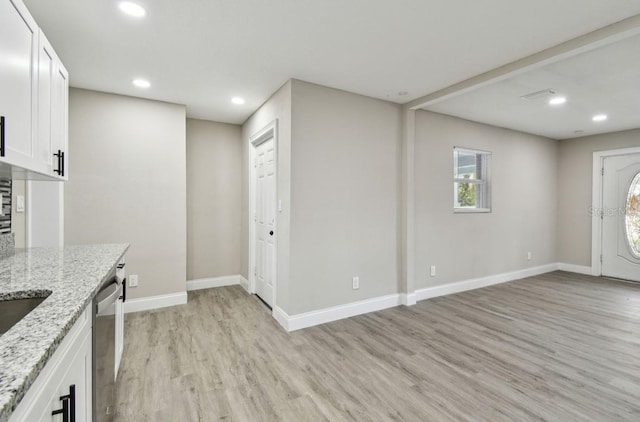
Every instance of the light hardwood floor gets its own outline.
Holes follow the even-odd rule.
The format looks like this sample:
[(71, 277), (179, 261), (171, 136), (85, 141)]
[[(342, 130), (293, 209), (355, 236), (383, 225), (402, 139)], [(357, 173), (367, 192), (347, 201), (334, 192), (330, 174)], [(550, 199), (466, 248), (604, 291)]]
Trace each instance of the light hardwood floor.
[(118, 421), (341, 421), (530, 421), (640, 421), (640, 286), (563, 272), (554, 273), (450, 296), (420, 302), (415, 306), (389, 309), (286, 334), (269, 315), (265, 306), (238, 286), (190, 292), (188, 305), (126, 315), (126, 344), (117, 393)]

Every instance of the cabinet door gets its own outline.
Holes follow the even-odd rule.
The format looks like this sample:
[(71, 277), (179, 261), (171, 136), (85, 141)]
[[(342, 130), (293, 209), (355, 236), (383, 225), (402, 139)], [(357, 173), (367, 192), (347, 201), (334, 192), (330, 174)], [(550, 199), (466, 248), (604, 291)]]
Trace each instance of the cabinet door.
[(33, 121), (36, 87), (35, 69), (37, 61), (37, 47), (38, 29), (36, 23), (20, 0), (5, 0), (0, 3), (0, 60), (0, 116), (4, 116), (4, 135), (5, 147), (4, 156), (1, 160), (27, 167), (32, 163), (33, 151)]
[(64, 173), (64, 164), (67, 140), (68, 104), (68, 74), (43, 32), (39, 32), (38, 65), (38, 105), (36, 139), (34, 143), (34, 160), (35, 170), (45, 173), (62, 177)]
[(70, 394), (70, 387), (75, 385), (75, 422), (91, 422), (92, 418), (91, 404), (92, 396), (91, 375), (92, 377), (91, 356), (91, 333), (89, 333), (82, 342), (70, 363), (60, 375), (59, 381), (54, 394), (50, 399), (49, 405), (40, 411), (39, 413), (28, 418), (29, 421), (48, 422), (63, 422), (63, 414), (52, 415), (53, 411), (63, 408), (63, 402), (60, 398)]
[[(91, 332), (89, 332), (78, 349), (70, 365), (66, 368), (66, 372), (62, 376), (58, 391), (59, 396), (63, 396), (69, 394), (69, 389), (71, 385), (75, 385), (75, 408), (76, 422), (91, 422), (92, 418), (92, 341)], [(51, 405), (60, 407), (61, 403), (58, 397), (54, 397)], [(52, 417), (51, 421), (55, 422), (62, 421), (60, 414)]]
[[(83, 338), (75, 341), (72, 347), (56, 366), (49, 379), (43, 387), (40, 393), (33, 402), (26, 404), (26, 410), (12, 416), (9, 422), (63, 422), (62, 414), (53, 414), (54, 411), (62, 409), (63, 405), (62, 397), (69, 394), (71, 385), (75, 385), (75, 422), (92, 422), (92, 332), (90, 328), (83, 333)], [(22, 402), (20, 406), (25, 406)]]
[[(57, 171), (57, 175), (66, 180), (68, 179), (68, 106), (69, 84), (69, 76), (67, 70), (58, 58), (55, 63), (53, 78), (53, 94), (51, 112), (52, 119), (51, 134), (51, 140), (52, 154), (51, 156), (53, 169)], [(59, 152), (64, 154), (59, 158), (53, 155)]]
[(38, 170), (45, 173), (53, 173), (52, 146), (52, 128), (53, 120), (52, 115), (53, 97), (53, 81), (56, 63), (55, 54), (50, 44), (41, 30), (39, 36), (38, 59), (37, 73), (38, 79), (37, 121), (36, 134), (34, 145), (34, 163)]

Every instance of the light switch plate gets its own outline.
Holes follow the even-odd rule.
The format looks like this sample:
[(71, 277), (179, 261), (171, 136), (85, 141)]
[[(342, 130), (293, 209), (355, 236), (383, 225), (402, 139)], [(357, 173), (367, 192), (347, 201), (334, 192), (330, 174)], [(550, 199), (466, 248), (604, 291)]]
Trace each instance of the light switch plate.
[(25, 208), (25, 197), (22, 195), (17, 195), (16, 200), (16, 211), (17, 213), (21, 213), (24, 212)]

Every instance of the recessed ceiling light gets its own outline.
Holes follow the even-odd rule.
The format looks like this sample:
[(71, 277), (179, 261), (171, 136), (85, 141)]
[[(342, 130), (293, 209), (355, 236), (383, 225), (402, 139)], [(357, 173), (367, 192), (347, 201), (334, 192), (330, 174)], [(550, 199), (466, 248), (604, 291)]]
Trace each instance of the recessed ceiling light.
[(138, 4), (132, 2), (124, 1), (119, 3), (119, 9), (124, 13), (133, 17), (137, 17), (138, 18), (146, 16), (146, 11), (143, 7)]
[(550, 105), (560, 105), (566, 103), (567, 99), (567, 98), (562, 96), (558, 96), (550, 99), (549, 102)]
[(245, 99), (241, 97), (233, 97), (231, 100), (232, 103), (237, 105), (241, 105), (245, 103)]
[(139, 88), (149, 88), (151, 84), (150, 83), (149, 81), (142, 79), (136, 79), (132, 81), (133, 85)]
[(607, 120), (608, 116), (605, 114), (604, 114), (593, 115), (592, 120), (595, 122), (601, 122)]

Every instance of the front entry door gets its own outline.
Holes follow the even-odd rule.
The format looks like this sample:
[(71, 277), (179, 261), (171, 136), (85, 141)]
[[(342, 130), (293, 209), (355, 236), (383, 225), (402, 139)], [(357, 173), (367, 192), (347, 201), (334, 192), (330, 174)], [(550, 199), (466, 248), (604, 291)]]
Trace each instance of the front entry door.
[(602, 243), (602, 275), (617, 278), (635, 281), (640, 281), (640, 154), (632, 154), (623, 156), (607, 157), (604, 161), (603, 188)]
[(255, 289), (258, 296), (268, 305), (273, 307), (275, 270), (275, 233), (276, 201), (275, 158), (274, 139), (273, 137), (256, 146), (256, 159), (255, 163), (256, 169), (256, 212), (255, 216), (256, 234)]

